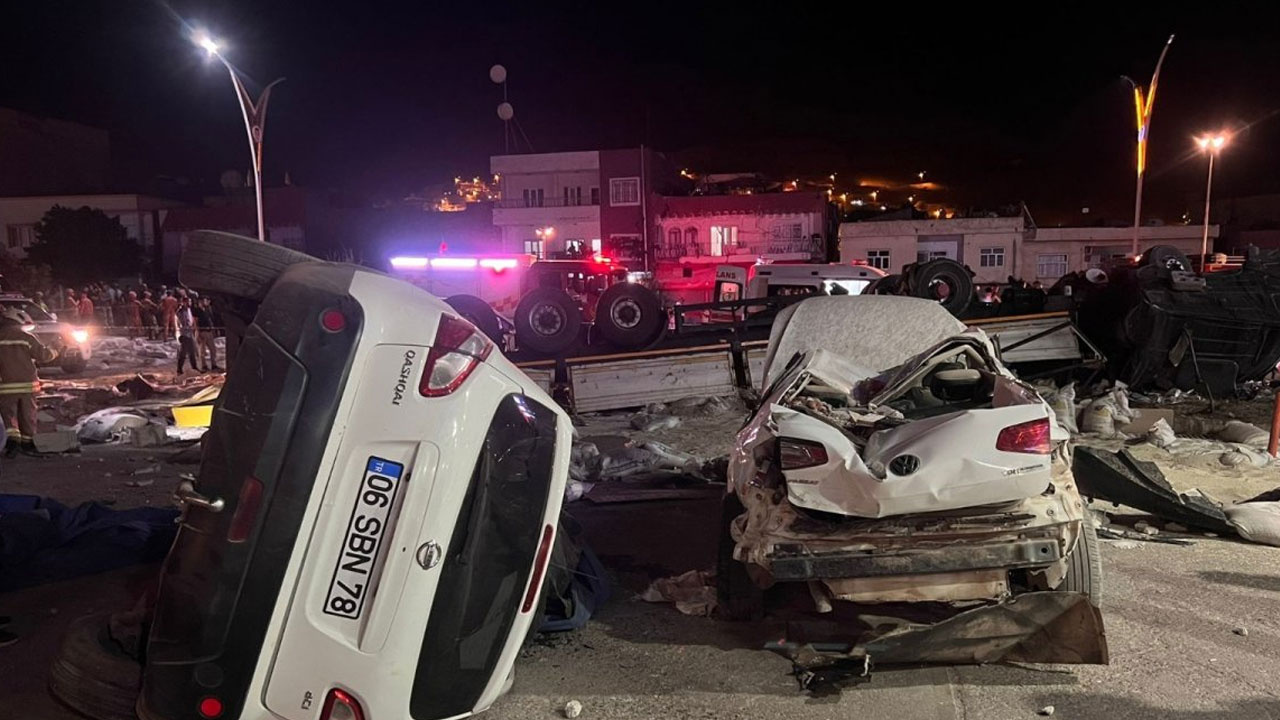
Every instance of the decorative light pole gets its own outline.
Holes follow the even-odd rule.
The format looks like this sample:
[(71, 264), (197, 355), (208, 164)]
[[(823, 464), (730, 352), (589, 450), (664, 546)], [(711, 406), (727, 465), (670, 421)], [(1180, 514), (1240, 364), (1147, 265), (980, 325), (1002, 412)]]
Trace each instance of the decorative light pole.
[(1208, 157), (1208, 172), (1203, 223), (1201, 266), (1202, 273), (1207, 262), (1208, 236), (1209, 232), (1211, 191), (1215, 157), (1228, 141), (1228, 137), (1222, 133), (1203, 136), (1196, 139), (1197, 145)]
[(1133, 87), (1137, 122), (1137, 146), (1136, 185), (1133, 234), (1131, 250), (1131, 256), (1135, 257), (1139, 256), (1139, 236), (1141, 221), (1142, 190), (1147, 156), (1147, 143), (1158, 80), (1163, 61), (1174, 38), (1171, 33), (1161, 53), (1145, 96), (1142, 87), (1126, 77)]
[(263, 139), (267, 106), (271, 89), (285, 78), (277, 79), (266, 86), (255, 103), (249, 94), (235, 69), (220, 52), (221, 44), (203, 31), (192, 35), (193, 42), (207, 52), (210, 57), (216, 57), (229, 72), (238, 97), (245, 123), (250, 148), (256, 197), (258, 239), (265, 242), (265, 223), (263, 203), (262, 167)]

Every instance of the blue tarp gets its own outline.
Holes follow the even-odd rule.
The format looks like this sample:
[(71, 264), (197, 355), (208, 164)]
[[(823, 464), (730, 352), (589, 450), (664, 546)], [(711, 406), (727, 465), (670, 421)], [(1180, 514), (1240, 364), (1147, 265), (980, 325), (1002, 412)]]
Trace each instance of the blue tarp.
[(72, 509), (51, 499), (30, 495), (0, 494), (0, 592), (118, 568), (134, 564), (158, 561), (165, 556), (176, 534), (177, 509), (147, 508), (115, 510), (98, 503), (84, 503)]

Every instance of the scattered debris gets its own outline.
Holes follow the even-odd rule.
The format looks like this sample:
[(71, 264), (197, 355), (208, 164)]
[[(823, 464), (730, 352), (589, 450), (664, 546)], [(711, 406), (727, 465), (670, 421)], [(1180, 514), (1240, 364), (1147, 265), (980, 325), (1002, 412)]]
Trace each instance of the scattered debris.
[(630, 422), (631, 427), (642, 432), (654, 432), (664, 430), (673, 429), (677, 427), (681, 424), (681, 419), (673, 415), (656, 415), (643, 412), (635, 414), (631, 417)]
[(1184, 533), (1188, 532), (1188, 528), (1178, 523), (1173, 522), (1165, 523), (1164, 529), (1169, 532), (1180, 533)]
[(1139, 521), (1134, 526), (1137, 531), (1146, 535), (1151, 536), (1159, 535), (1160, 532), (1158, 528), (1145, 521)]
[(1246, 637), (1249, 635), (1248, 629), (1244, 627), (1238, 627), (1231, 630), (1234, 634), (1239, 636)]
[(571, 700), (564, 706), (563, 711), (565, 717), (571, 719), (579, 717), (583, 710), (582, 703), (576, 700)]
[(1247, 502), (1237, 504), (1226, 509), (1226, 516), (1240, 536), (1252, 542), (1276, 546), (1280, 546), (1280, 500), (1269, 502)]
[(147, 479), (129, 481), (125, 483), (125, 486), (139, 488), (148, 487), (154, 484), (155, 481), (152, 477)]
[(1089, 447), (1077, 447), (1074, 452), (1073, 473), (1082, 493), (1087, 496), (1119, 503), (1148, 512), (1158, 517), (1174, 520), (1186, 526), (1222, 533), (1232, 532), (1232, 528), (1219, 503), (1210, 500), (1202, 494), (1176, 493), (1155, 464), (1138, 460), (1127, 450), (1114, 453)]
[(32, 439), (37, 451), (43, 453), (58, 453), (78, 451), (81, 445), (75, 429), (60, 429), (55, 431), (36, 433)]
[(673, 602), (680, 612), (687, 615), (708, 616), (714, 611), (717, 602), (713, 571), (690, 570), (678, 576), (656, 580), (638, 597), (648, 603)]
[(1055, 706), (1051, 705), (1047, 705), (1040, 709), (1037, 714), (1041, 716), (1052, 716), (1055, 712)]
[(1242, 444), (1257, 449), (1266, 449), (1270, 433), (1252, 424), (1236, 420), (1230, 420), (1217, 434), (1217, 438), (1225, 442)]
[(149, 422), (145, 425), (127, 429), (125, 434), (132, 445), (140, 447), (148, 447), (166, 444), (168, 439), (165, 425), (154, 422)]

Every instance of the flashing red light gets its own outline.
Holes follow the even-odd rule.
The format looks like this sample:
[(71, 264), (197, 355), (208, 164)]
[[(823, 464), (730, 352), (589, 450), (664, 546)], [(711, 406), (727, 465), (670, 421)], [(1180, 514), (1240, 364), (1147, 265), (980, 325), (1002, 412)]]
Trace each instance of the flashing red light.
[(1048, 418), (1040, 418), (1006, 427), (1001, 430), (996, 441), (996, 449), (1005, 452), (1011, 452), (1048, 455), (1052, 451), (1050, 433), (1050, 426)]
[(437, 257), (430, 260), (430, 264), (432, 268), (447, 269), (471, 269), (476, 267), (477, 263), (477, 259), (473, 258)]
[(467, 321), (448, 315), (442, 315), (433, 344), (428, 353), (419, 387), (420, 394), (426, 397), (440, 397), (453, 393), (492, 351), (493, 345), (480, 331)]
[(593, 258), (595, 262), (607, 264), (611, 264), (613, 262), (611, 258), (598, 254), (596, 254)]
[(513, 269), (517, 267), (519, 263), (513, 258), (484, 258), (479, 261), (480, 267), (491, 269), (496, 273), (500, 273), (508, 269)]
[(346, 318), (338, 309), (327, 309), (321, 314), (320, 321), (324, 330), (333, 333), (341, 332), (345, 327)]
[(554, 532), (551, 525), (545, 525), (539, 547), (535, 558), (535, 562), (521, 610), (522, 615), (531, 611), (540, 589), (551, 549)]
[(210, 696), (202, 699), (199, 704), (198, 709), (201, 716), (205, 718), (216, 718), (222, 715), (224, 708), (223, 704), (218, 698)]

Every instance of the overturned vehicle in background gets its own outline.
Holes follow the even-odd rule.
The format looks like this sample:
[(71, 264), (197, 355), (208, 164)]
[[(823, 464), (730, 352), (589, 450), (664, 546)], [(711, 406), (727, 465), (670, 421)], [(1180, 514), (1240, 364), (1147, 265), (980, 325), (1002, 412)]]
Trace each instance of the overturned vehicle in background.
[(781, 312), (771, 337), (761, 405), (740, 432), (730, 459), (728, 492), (725, 499), (717, 587), (722, 612), (741, 620), (763, 613), (763, 590), (779, 583), (805, 583), (819, 612), (854, 602), (874, 617), (897, 616), (897, 624), (872, 623), (861, 636), (850, 626), (844, 654), (874, 658), (877, 663), (1022, 661), (1106, 663), (1107, 651), (1098, 607), (1102, 590), (1097, 538), (1070, 470), (1064, 442), (1047, 404), (1004, 367), (983, 331), (967, 328), (936, 302), (890, 295), (808, 299)]
[[(1240, 264), (1210, 263), (1200, 275), (1195, 272), (1191, 261), (1179, 250), (1168, 245), (1148, 249), (1134, 264), (1111, 268), (1098, 283), (1076, 282), (1076, 294), (1081, 296), (1077, 318), (1082, 331), (1098, 344), (1110, 361), (1110, 374), (1136, 388), (1155, 387), (1162, 389), (1204, 387), (1221, 397), (1245, 381), (1259, 380), (1276, 367), (1280, 353), (1280, 253), (1252, 248)], [(1058, 285), (1073, 284), (1070, 276)]]

